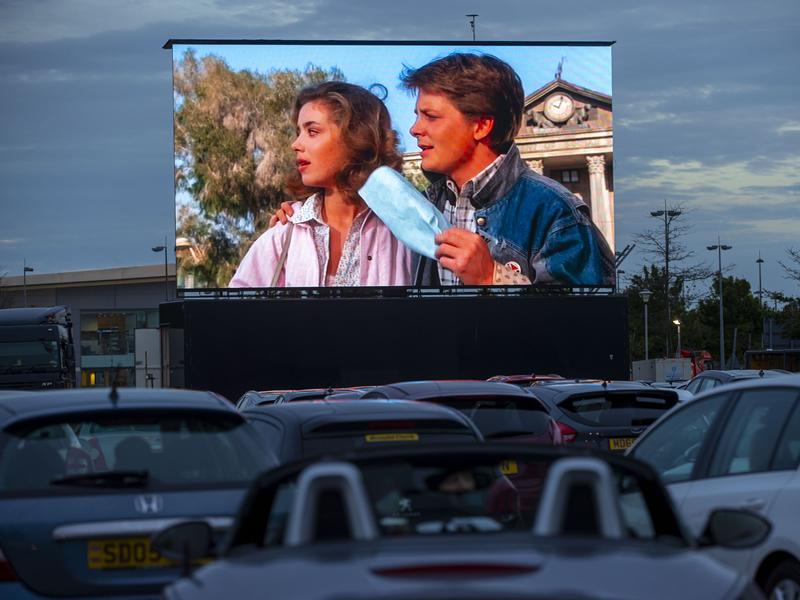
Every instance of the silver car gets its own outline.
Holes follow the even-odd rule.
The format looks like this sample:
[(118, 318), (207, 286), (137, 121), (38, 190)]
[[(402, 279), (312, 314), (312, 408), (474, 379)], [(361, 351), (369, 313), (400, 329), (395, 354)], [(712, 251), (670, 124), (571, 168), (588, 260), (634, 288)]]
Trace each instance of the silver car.
[[(686, 533), (654, 471), (645, 465), (620, 456), (598, 456), (586, 451), (558, 448), (522, 449), (505, 445), (474, 445), (351, 455), (335, 461), (294, 463), (262, 476), (250, 490), (219, 559), (165, 589), (166, 599), (264, 598), (342, 599), (351, 598), (677, 598), (760, 598), (761, 594), (740, 575), (699, 552), (700, 543)], [(770, 524), (756, 515), (728, 509), (711, 516), (701, 544), (740, 547), (759, 543), (769, 533)], [(209, 527), (203, 522), (185, 522), (162, 532), (153, 542), (162, 554), (183, 562), (188, 572), (192, 561), (212, 553)]]

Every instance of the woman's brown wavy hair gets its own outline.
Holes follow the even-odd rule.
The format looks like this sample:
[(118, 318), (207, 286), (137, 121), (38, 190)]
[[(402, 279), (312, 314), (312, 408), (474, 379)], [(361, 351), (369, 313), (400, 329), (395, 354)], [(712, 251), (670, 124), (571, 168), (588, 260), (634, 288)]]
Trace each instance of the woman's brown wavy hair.
[[(318, 101), (328, 108), (332, 120), (339, 128), (342, 142), (348, 151), (348, 160), (344, 167), (336, 176), (335, 181), (338, 188), (348, 197), (355, 198), (369, 175), (379, 166), (389, 166), (400, 173), (403, 160), (398, 148), (399, 135), (392, 129), (390, 115), (384, 103), (371, 92), (357, 85), (336, 81), (331, 81), (301, 90), (295, 102), (293, 110), (293, 122), (296, 124), (301, 107), (310, 102)], [(296, 200), (303, 200), (321, 189), (304, 186), (299, 171), (294, 171), (288, 179), (287, 190)]]

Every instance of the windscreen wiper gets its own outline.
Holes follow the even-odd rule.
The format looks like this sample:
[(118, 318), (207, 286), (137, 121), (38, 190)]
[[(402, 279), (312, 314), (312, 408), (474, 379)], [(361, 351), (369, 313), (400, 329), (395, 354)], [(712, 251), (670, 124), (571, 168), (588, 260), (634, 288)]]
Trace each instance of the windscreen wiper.
[(49, 481), (51, 485), (68, 485), (94, 487), (143, 487), (147, 485), (149, 478), (149, 472), (146, 470), (120, 470), (102, 472), (71, 475)]

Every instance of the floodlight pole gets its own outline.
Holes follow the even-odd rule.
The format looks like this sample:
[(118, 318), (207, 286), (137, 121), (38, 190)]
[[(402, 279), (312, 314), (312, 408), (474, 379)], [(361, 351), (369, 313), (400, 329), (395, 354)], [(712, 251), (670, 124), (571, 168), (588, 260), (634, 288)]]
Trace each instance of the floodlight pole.
[(762, 317), (762, 325), (761, 348), (763, 351), (764, 345), (765, 331), (764, 333), (765, 326), (764, 311), (762, 289), (762, 265), (764, 261), (761, 257), (759, 250), (759, 256), (756, 262), (758, 266), (758, 283), (759, 307), (759, 311)]
[(669, 325), (672, 320), (671, 315), (671, 307), (669, 293), (670, 280), (669, 263), (670, 257), (669, 246), (670, 242), (669, 233), (669, 227), (672, 218), (676, 218), (683, 213), (679, 210), (668, 210), (666, 198), (664, 200), (664, 210), (651, 211), (650, 215), (653, 217), (663, 217), (664, 223), (664, 230), (665, 244), (664, 248), (665, 268), (665, 290), (666, 320), (667, 326), (665, 331), (666, 335), (665, 350), (664, 358), (668, 357), (671, 344), (670, 341), (670, 329)]
[(722, 245), (718, 236), (718, 245), (706, 246), (709, 251), (717, 250), (718, 254), (719, 302), (719, 311), (720, 327), (719, 331), (720, 341), (720, 368), (724, 370), (725, 368), (725, 354), (724, 331), (723, 298), (723, 287), (721, 263), (721, 251), (732, 249), (732, 246), (726, 245)]

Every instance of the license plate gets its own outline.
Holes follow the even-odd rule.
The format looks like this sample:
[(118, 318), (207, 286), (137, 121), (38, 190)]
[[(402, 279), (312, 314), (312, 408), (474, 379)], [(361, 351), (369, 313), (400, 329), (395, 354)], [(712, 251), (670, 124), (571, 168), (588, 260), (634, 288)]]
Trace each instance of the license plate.
[(632, 446), (636, 439), (637, 438), (609, 438), (609, 446), (610, 450), (625, 450)]
[(163, 557), (151, 547), (150, 538), (124, 538), (89, 540), (87, 546), (88, 568), (93, 569), (127, 569), (154, 568), (174, 566), (174, 562)]
[(419, 441), (419, 435), (416, 433), (386, 433), (382, 434), (368, 434), (364, 436), (367, 443), (386, 442), (415, 442)]

